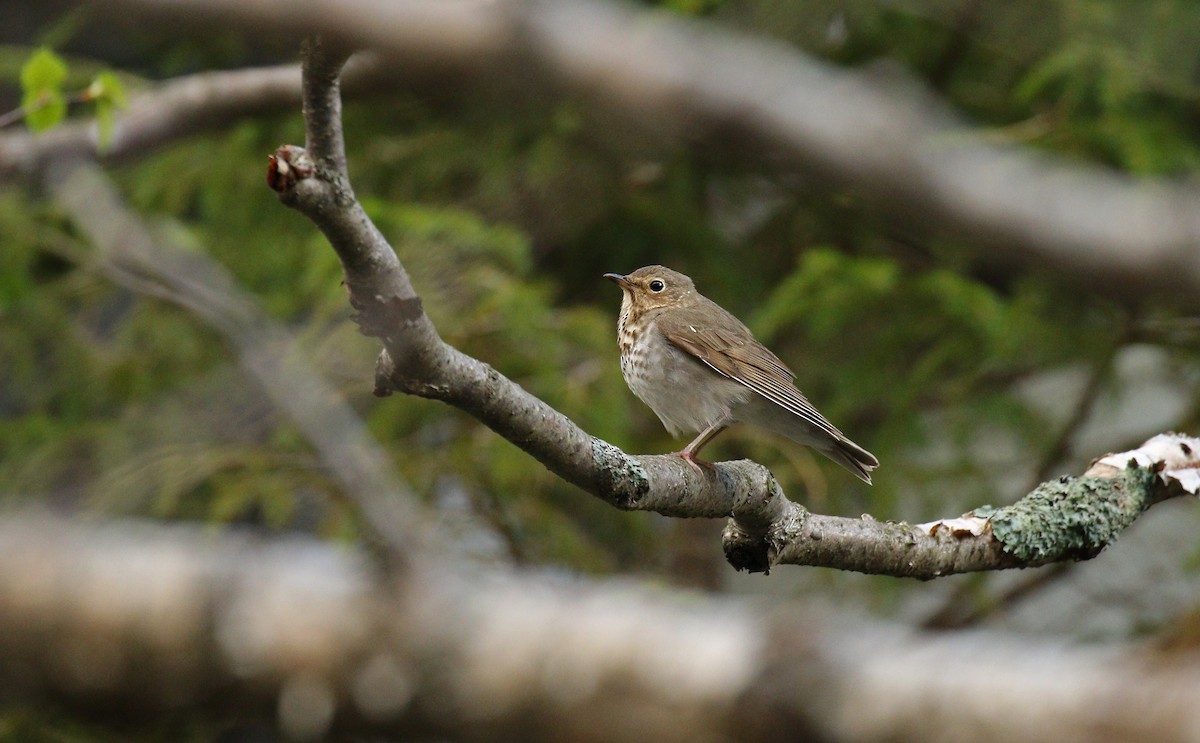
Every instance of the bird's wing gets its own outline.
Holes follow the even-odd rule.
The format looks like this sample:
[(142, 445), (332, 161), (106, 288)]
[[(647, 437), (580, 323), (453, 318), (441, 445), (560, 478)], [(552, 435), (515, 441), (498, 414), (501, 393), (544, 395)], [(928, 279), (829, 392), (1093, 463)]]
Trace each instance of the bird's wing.
[(844, 440), (845, 436), (818, 411), (793, 384), (795, 374), (767, 348), (755, 340), (749, 330), (737, 319), (714, 303), (710, 303), (707, 309), (678, 308), (657, 317), (656, 325), (670, 343), (693, 356), (717, 372), (744, 385), (756, 393), (803, 419), (818, 429), (830, 434), (835, 440)]

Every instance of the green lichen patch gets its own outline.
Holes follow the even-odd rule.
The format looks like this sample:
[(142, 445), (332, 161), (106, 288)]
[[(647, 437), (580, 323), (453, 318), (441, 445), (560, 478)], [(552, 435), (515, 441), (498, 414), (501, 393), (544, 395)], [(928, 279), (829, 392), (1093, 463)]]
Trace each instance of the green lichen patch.
[(1012, 506), (994, 509), (987, 507), (975, 510), (976, 515), (989, 516), (994, 536), (1007, 552), (1026, 562), (1044, 562), (1062, 559), (1087, 559), (1094, 556), (1117, 538), (1150, 504), (1150, 488), (1155, 473), (1145, 468), (1131, 467), (1115, 478), (1067, 478), (1043, 484)]

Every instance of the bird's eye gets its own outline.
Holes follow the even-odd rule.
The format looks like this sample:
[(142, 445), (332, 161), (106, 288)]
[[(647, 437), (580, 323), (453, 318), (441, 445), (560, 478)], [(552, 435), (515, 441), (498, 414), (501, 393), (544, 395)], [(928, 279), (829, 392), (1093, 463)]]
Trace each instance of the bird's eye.
[(649, 283), (649, 287), (652, 292), (661, 292), (666, 287), (663, 281), (656, 279)]

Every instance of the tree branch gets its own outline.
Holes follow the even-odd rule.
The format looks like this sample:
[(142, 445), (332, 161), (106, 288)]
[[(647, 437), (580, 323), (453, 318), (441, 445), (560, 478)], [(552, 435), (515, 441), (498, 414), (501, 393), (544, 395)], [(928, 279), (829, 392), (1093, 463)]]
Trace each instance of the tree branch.
[(11, 513), (0, 519), (0, 686), (5, 702), (53, 702), (77, 715), (152, 726), (179, 715), (271, 721), (289, 738), (311, 740), (340, 733), (371, 737), (551, 741), (899, 740), (956, 741), (967, 731), (978, 741), (1191, 741), (1200, 727), (1200, 665), (1186, 654), (1170, 664), (1150, 664), (1137, 648), (1068, 646), (1027, 638), (922, 635), (792, 605), (764, 615), (747, 607), (693, 596), (681, 600), (628, 585), (570, 585), (529, 576), (471, 582), (443, 564), (436, 575), (418, 570), (399, 582), (374, 571), (360, 554), (301, 538), (265, 541), (243, 534), (129, 523), (78, 523)]
[[(345, 169), (337, 80), (346, 55), (325, 43), (309, 48), (303, 94), (310, 151), (283, 147), (273, 159), (269, 180), (286, 202), (308, 215), (326, 234), (342, 261), (351, 298), (366, 333), (383, 338), (385, 349), (377, 370), (377, 393), (387, 394), (396, 389), (448, 402), (467, 411), (528, 452), (560, 476), (620, 508), (650, 510), (672, 516), (734, 517), (725, 534), (726, 555), (735, 567), (763, 571), (778, 563), (828, 565), (867, 572), (928, 578), (955, 572), (1027, 565), (1094, 554), (1122, 527), (1102, 529), (1108, 537), (1077, 547), (1064, 542), (1013, 558), (1012, 543), (990, 532), (964, 535), (958, 527), (928, 535), (905, 525), (813, 515), (787, 500), (768, 471), (750, 462), (725, 463), (708, 473), (694, 473), (672, 457), (632, 457), (587, 433), (482, 362), (466, 356), (442, 342), (425, 313), (404, 269), (355, 199)], [(472, 15), (472, 25), (465, 34), (441, 29), (466, 48), (489, 55), (504, 47), (492, 26), (518, 10), (501, 5)], [(282, 70), (240, 76), (240, 105), (280, 85), (291, 90), (295, 84), (281, 81)], [(569, 0), (563, 6), (598, 13), (608, 33), (629, 21), (624, 13)], [(433, 29), (467, 11), (470, 3), (443, 6), (421, 17)], [(175, 89), (181, 106), (153, 122), (176, 121), (189, 110), (183, 92), (198, 80), (181, 81)], [(68, 158), (80, 142), (69, 138), (70, 145), (46, 145), (37, 157)], [(780, 51), (752, 45), (752, 58), (789, 66)], [(697, 31), (666, 22), (661, 32), (676, 43)], [(570, 31), (547, 19), (537, 19), (550, 40)], [(125, 142), (153, 143), (156, 126), (136, 127), (143, 135)], [(369, 7), (351, 3), (359, 21), (376, 19)], [(402, 33), (399, 41), (376, 40), (393, 53), (406, 42)], [(241, 11), (214, 2), (210, 11), (237, 15)], [(618, 63), (606, 57), (583, 64), (604, 66)], [(408, 13), (411, 9), (401, 3), (388, 12)], [(167, 5), (186, 6), (193, 0), (178, 0)], [(301, 24), (303, 12), (287, 21)], [(535, 20), (519, 16), (519, 23), (532, 24)], [(717, 43), (701, 35), (697, 42)], [(311, 8), (325, 7), (311, 0)]]
[(813, 515), (788, 500), (767, 469), (748, 461), (720, 463), (709, 470), (697, 471), (675, 456), (632, 456), (593, 436), (489, 366), (454, 349), (439, 337), (397, 256), (354, 198), (345, 169), (341, 129), (332, 122), (338, 60), (318, 41), (304, 47), (305, 107), (310, 143), (328, 154), (317, 161), (303, 149), (287, 145), (276, 151), (267, 177), (285, 202), (312, 220), (326, 235), (342, 262), (351, 299), (364, 332), (384, 341), (376, 372), (376, 394), (386, 395), (396, 390), (446, 402), (469, 413), (568, 481), (619, 508), (655, 511), (673, 517), (732, 517), (724, 536), (725, 554), (735, 568), (767, 572), (775, 563), (817, 565), (896, 576), (930, 578), (959, 572), (1039, 565), (1054, 561), (1093, 557), (1158, 497), (1153, 459), (1132, 470), (1110, 468), (1076, 480), (1045, 484), (1020, 503), (966, 519), (940, 521), (924, 527)]
[[(143, 156), (182, 138), (227, 127), (233, 122), (243, 118), (294, 110), (301, 99), (301, 77), (298, 64), (223, 72), (203, 73), (175, 78), (132, 97), (128, 109), (117, 114), (110, 143), (101, 151), (95, 122), (86, 121), (71, 122), (39, 134), (21, 131), (0, 134), (0, 179), (35, 176), (51, 163), (68, 159), (95, 159), (108, 163), (123, 162)], [(358, 91), (369, 89), (379, 81), (381, 70), (378, 59), (369, 55), (360, 55), (347, 67), (344, 83), (347, 88)]]
[(339, 44), (375, 50), (389, 57), (396, 80), (492, 76), (501, 68), (510, 79), (544, 83), (599, 97), (608, 109), (625, 112), (628, 121), (655, 135), (692, 141), (722, 133), (754, 144), (757, 151), (852, 189), (898, 219), (954, 233), (988, 262), (1054, 268), (1065, 280), (1125, 297), (1171, 296), (1192, 309), (1200, 305), (1200, 217), (1195, 207), (1200, 190), (1165, 179), (1141, 179), (986, 142), (910, 81), (835, 68), (789, 48), (666, 16), (593, 0), (454, 0), (441, 3), (361, 0), (115, 0), (110, 5), (183, 23), (222, 21), (246, 28), (321, 34)]
[(89, 237), (96, 249), (95, 262), (102, 271), (136, 291), (147, 292), (187, 309), (218, 332), (237, 355), (242, 364), (276, 406), (290, 418), (309, 441), (346, 498), (353, 502), (367, 524), (368, 542), (378, 547), (387, 562), (397, 567), (428, 548), (416, 499), (395, 472), (385, 453), (352, 410), (303, 359), (289, 333), (268, 318), (221, 267), (198, 254), (159, 248), (138, 218), (126, 207), (113, 185), (93, 163), (68, 159), (56, 161), (48, 167), (45, 184), (81, 232)]

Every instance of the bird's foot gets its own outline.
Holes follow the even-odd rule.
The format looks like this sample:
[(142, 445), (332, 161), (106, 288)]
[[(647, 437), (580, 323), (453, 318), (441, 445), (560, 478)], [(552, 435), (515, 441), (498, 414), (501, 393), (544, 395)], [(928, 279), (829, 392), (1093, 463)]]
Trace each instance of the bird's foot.
[(671, 456), (676, 456), (686, 461), (697, 474), (704, 474), (704, 468), (714, 472), (716, 471), (715, 465), (709, 462), (700, 459), (691, 451), (685, 449), (678, 452), (671, 453)]

